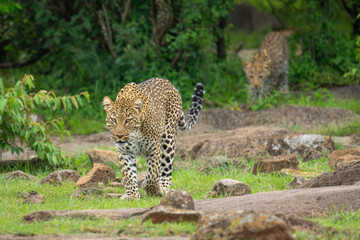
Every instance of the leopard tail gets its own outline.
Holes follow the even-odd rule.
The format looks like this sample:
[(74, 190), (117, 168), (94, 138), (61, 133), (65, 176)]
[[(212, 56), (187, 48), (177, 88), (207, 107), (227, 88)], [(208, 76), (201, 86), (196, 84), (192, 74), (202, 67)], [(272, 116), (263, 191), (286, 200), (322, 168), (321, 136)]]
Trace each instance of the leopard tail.
[(186, 116), (185, 117), (184, 111), (181, 115), (179, 121), (179, 125), (178, 125), (180, 130), (190, 130), (192, 127), (196, 122), (199, 116), (200, 112), (202, 108), (202, 104), (204, 99), (205, 90), (203, 84), (199, 83), (197, 83), (194, 89), (194, 93), (192, 96), (192, 102), (188, 112)]

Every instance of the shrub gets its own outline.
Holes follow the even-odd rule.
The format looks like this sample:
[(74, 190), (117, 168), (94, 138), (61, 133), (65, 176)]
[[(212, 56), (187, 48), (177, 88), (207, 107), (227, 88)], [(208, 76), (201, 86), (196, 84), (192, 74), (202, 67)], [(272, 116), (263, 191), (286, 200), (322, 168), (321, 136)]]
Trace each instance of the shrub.
[(13, 153), (18, 154), (23, 151), (23, 143), (36, 152), (39, 158), (53, 165), (66, 164), (69, 162), (68, 158), (57, 146), (53, 145), (50, 138), (50, 134), (59, 134), (63, 140), (65, 133), (71, 140), (69, 132), (64, 129), (64, 124), (61, 118), (42, 122), (36, 122), (32, 121), (30, 114), (42, 108), (52, 109), (54, 111), (62, 107), (65, 109), (78, 108), (84, 106), (83, 98), (85, 97), (89, 102), (89, 95), (86, 91), (77, 95), (57, 97), (54, 92), (50, 91), (42, 90), (36, 93), (29, 92), (34, 86), (34, 79), (32, 75), (25, 75), (22, 80), (17, 82), (13, 88), (5, 89), (1, 78), (0, 80), (0, 143), (1, 151), (9, 150)]

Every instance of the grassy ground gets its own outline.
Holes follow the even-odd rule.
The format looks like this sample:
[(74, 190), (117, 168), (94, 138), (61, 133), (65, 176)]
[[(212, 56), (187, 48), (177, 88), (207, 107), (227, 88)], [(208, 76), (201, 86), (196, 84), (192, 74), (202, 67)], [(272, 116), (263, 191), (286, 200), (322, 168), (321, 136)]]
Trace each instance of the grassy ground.
[[(176, 235), (191, 236), (196, 229), (196, 225), (191, 223), (184, 223), (178, 224), (170, 223), (154, 225), (149, 221), (142, 224), (140, 218), (136, 218), (117, 222), (106, 219), (82, 219), (56, 218), (50, 221), (42, 221), (31, 223), (27, 223), (21, 220), (23, 216), (32, 212), (42, 210), (70, 210), (93, 209), (130, 208), (138, 207), (143, 208), (151, 207), (159, 203), (161, 197), (147, 197), (142, 190), (143, 198), (138, 201), (125, 201), (97, 196), (91, 201), (76, 198), (72, 196), (76, 189), (75, 183), (66, 183), (61, 186), (44, 185), (19, 179), (6, 181), (1, 173), (0, 178), (0, 233), (27, 235), (38, 234), (83, 233), (123, 234), (130, 236), (167, 236)], [(201, 161), (190, 161), (194, 167), (190, 169), (180, 169), (174, 172), (172, 188), (186, 190), (196, 199), (203, 199), (212, 188), (215, 181), (225, 178), (231, 178), (250, 184), (252, 193), (288, 189), (287, 184), (291, 181), (292, 177), (277, 173), (252, 175), (251, 170), (254, 162), (245, 162), (246, 168), (241, 168), (234, 166), (223, 168), (214, 168), (208, 173), (199, 173), (198, 169), (203, 165)], [(296, 231), (295, 235), (300, 239), (343, 239), (346, 235), (346, 239), (356, 239), (360, 236), (360, 232), (357, 228), (360, 218), (357, 212), (330, 214), (324, 218), (315, 218), (311, 220), (319, 223), (320, 228), (316, 231)], [(330, 171), (326, 158), (306, 163), (300, 163), (300, 170), (305, 171), (310, 171), (318, 173), (324, 173)], [(24, 204), (18, 193), (24, 191), (35, 191), (45, 196), (45, 204)], [(51, 169), (41, 169), (27, 166), (22, 169), (28, 172), (43, 178)], [(86, 164), (79, 165), (79, 162), (88, 160), (83, 158), (76, 163), (79, 172), (84, 175), (91, 167)], [(145, 159), (140, 159), (141, 166), (145, 166)], [(115, 169), (117, 176), (121, 176), (119, 170)], [(118, 190), (119, 193), (124, 192), (123, 188)], [(138, 170), (143, 171), (144, 167)]]

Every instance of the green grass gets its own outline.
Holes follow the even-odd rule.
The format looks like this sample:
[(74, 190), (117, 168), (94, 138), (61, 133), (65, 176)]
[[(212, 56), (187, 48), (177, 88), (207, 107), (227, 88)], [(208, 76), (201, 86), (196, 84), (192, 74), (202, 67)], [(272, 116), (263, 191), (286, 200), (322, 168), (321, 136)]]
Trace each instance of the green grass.
[[(126, 201), (113, 198), (105, 198), (101, 196), (94, 196), (92, 201), (76, 198), (72, 196), (76, 189), (75, 183), (66, 183), (60, 186), (44, 185), (19, 179), (7, 180), (0, 174), (0, 233), (5, 234), (31, 235), (82, 233), (100, 233), (113, 235), (120, 234), (128, 236), (146, 237), (179, 235), (186, 236), (191, 236), (196, 228), (196, 224), (190, 223), (174, 224), (176, 223), (154, 224), (149, 221), (142, 223), (140, 217), (121, 221), (113, 221), (104, 218), (86, 219), (56, 218), (52, 220), (29, 223), (22, 221), (22, 217), (35, 211), (46, 210), (66, 210), (99, 209), (142, 208), (148, 208), (158, 204), (161, 198), (148, 196), (141, 190), (143, 197), (137, 201)], [(188, 170), (182, 169), (174, 171), (172, 189), (186, 190), (196, 199), (204, 199), (212, 187), (215, 181), (226, 178), (234, 179), (249, 184), (253, 193), (288, 189), (287, 185), (294, 178), (277, 172), (268, 174), (262, 173), (255, 175), (251, 173), (254, 161), (244, 161), (245, 169), (233, 165), (221, 168), (214, 168), (208, 173), (201, 173), (197, 170), (203, 166), (203, 161), (190, 161), (194, 168)], [(356, 228), (359, 221), (359, 214), (354, 212), (342, 212), (338, 214), (331, 214), (326, 218), (312, 218), (311, 220), (317, 222), (320, 227), (317, 232), (295, 231), (296, 236), (300, 239), (319, 239), (331, 236), (334, 240), (350, 234), (350, 237), (360, 235)], [(330, 171), (326, 157), (318, 160), (305, 163), (300, 162), (300, 170), (309, 172), (322, 173)], [(45, 204), (24, 204), (22, 199), (17, 193), (24, 191), (35, 191), (45, 196)], [(78, 153), (72, 167), (84, 175), (91, 169), (87, 158)], [(22, 166), (22, 170), (42, 178), (54, 169), (47, 168), (43, 166), (28, 166)], [(146, 164), (144, 158), (139, 158), (140, 167), (139, 172), (144, 171)], [(121, 176), (119, 169), (114, 168), (117, 176)], [(9, 169), (0, 169), (1, 173), (6, 173)], [(124, 192), (123, 188), (118, 190), (119, 194)]]

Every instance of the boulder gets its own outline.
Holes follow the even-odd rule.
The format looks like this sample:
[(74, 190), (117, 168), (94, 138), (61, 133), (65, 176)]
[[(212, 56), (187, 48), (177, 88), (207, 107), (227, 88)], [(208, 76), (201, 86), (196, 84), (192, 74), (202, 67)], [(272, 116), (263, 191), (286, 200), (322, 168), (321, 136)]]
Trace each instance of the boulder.
[(285, 240), (290, 240), (294, 239), (290, 226), (285, 221), (274, 215), (268, 213), (256, 212), (249, 210), (235, 210), (233, 211), (219, 212), (209, 213), (202, 217), (198, 223), (198, 227), (191, 239), (196, 240), (223, 239), (231, 240), (240, 239), (257, 239), (276, 240), (280, 239)]
[(276, 171), (278, 171), (285, 168), (289, 168), (297, 170), (298, 169), (298, 165), (299, 163), (295, 154), (288, 154), (290, 155), (286, 155), (276, 156), (269, 159), (261, 160), (255, 163), (252, 172), (255, 176), (258, 172), (264, 173), (268, 173)]
[(338, 169), (333, 172), (322, 174), (312, 179), (311, 179), (300, 185), (296, 188), (313, 188), (329, 186), (352, 185), (359, 181), (360, 181), (360, 161), (351, 165), (343, 167)]
[(328, 162), (330, 167), (334, 169), (335, 168), (336, 168), (338, 164), (345, 162), (354, 161), (360, 161), (360, 149), (350, 149), (348, 150), (336, 150), (332, 152), (332, 153), (328, 155)]
[(77, 186), (82, 187), (94, 185), (98, 185), (100, 183), (107, 185), (111, 182), (115, 180), (116, 176), (115, 173), (112, 168), (104, 164), (96, 163), (94, 163), (94, 165), (91, 171), (85, 176), (80, 178), (77, 182)]
[(335, 150), (335, 145), (331, 138), (320, 135), (314, 134), (284, 134), (273, 138), (268, 138), (266, 145), (266, 149), (268, 153), (273, 156), (278, 156), (278, 155), (294, 153), (299, 153), (304, 156), (308, 151), (316, 150), (322, 152), (327, 152)]
[(117, 155), (117, 153), (113, 151), (97, 149), (91, 149), (87, 151), (87, 155), (88, 155), (91, 161), (92, 165), (95, 163), (110, 164), (119, 165), (119, 161)]
[(41, 182), (41, 184), (47, 184), (60, 185), (65, 181), (71, 181), (76, 182), (80, 179), (80, 175), (78, 173), (73, 170), (60, 170), (53, 172), (46, 176)]
[(184, 191), (175, 190), (171, 190), (163, 196), (159, 204), (159, 205), (166, 206), (170, 206), (174, 208), (188, 210), (194, 210), (194, 201), (192, 197), (188, 192)]
[(170, 206), (166, 206), (158, 205), (148, 212), (144, 214), (142, 218), (142, 222), (146, 222), (149, 218), (153, 223), (174, 222), (179, 222), (183, 221), (188, 222), (196, 222), (201, 218), (202, 214), (201, 212), (197, 211), (180, 209), (174, 208)]
[(217, 181), (214, 183), (213, 190), (213, 196), (218, 196), (223, 195), (227, 197), (230, 196), (239, 196), (251, 193), (250, 186), (247, 184), (231, 179), (224, 179)]
[(35, 182), (40, 182), (40, 179), (34, 176), (30, 175), (27, 174), (20, 170), (18, 170), (11, 172), (7, 173), (6, 172), (4, 176), (5, 180), (6, 180), (18, 178), (28, 180), (37, 181)]

